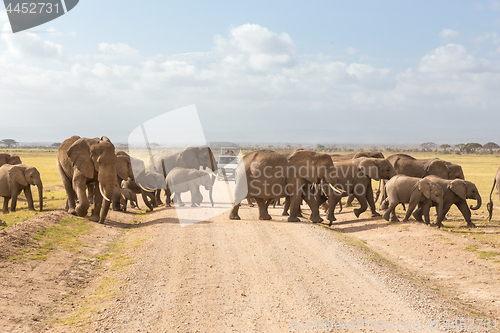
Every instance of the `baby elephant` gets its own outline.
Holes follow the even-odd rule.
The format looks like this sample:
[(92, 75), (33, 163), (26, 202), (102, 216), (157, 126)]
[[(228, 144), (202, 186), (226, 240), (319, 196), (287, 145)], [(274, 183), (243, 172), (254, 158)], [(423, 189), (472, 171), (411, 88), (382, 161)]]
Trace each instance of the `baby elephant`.
[(36, 168), (27, 166), (22, 164), (14, 165), (6, 164), (0, 167), (0, 196), (4, 197), (3, 213), (9, 213), (8, 204), (10, 199), (12, 199), (10, 210), (15, 213), (18, 196), (23, 189), (28, 203), (28, 210), (34, 210), (33, 200), (30, 185), (34, 185), (37, 186), (39, 195), (40, 211), (43, 211), (43, 187), (39, 172)]
[(126, 211), (128, 201), (130, 201), (132, 208), (138, 207), (137, 197), (135, 193), (131, 190), (126, 188), (120, 188), (117, 186), (115, 186), (112, 202), (113, 204), (113, 210), (116, 211)]
[(389, 206), (384, 215), (384, 219), (389, 221), (389, 216), (391, 221), (399, 221), (395, 214), (395, 209), (398, 204), (403, 203), (408, 203), (409, 205), (405, 215), (404, 222), (408, 221), (409, 217), (416, 207), (416, 206), (420, 204), (426, 225), (430, 223), (429, 214), (430, 208), (433, 202), (437, 205), (438, 215), (440, 214), (443, 206), (443, 195), (444, 193), (442, 187), (424, 178), (411, 177), (403, 175), (397, 175), (389, 180), (386, 184), (385, 189)]
[(191, 207), (197, 207), (202, 201), (202, 197), (199, 188), (202, 184), (209, 193), (210, 201), (213, 207), (212, 192), (214, 177), (211, 179), (210, 175), (203, 171), (186, 168), (177, 167), (168, 172), (167, 179), (168, 187), (167, 192), (173, 193), (175, 202), (179, 204), (180, 207), (184, 206), (180, 194), (189, 191), (191, 192)]

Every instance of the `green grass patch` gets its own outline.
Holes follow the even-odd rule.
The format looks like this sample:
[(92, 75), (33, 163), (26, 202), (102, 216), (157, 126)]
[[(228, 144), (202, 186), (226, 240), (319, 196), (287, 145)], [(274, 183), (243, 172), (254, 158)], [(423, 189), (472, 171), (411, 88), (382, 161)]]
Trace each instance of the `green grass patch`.
[(94, 228), (92, 223), (85, 219), (76, 217), (66, 219), (62, 219), (59, 223), (42, 230), (39, 230), (33, 237), (38, 243), (40, 247), (29, 250), (22, 250), (16, 255), (24, 255), (30, 260), (46, 260), (47, 254), (56, 249), (62, 249), (74, 252), (79, 252), (79, 247), (83, 245), (79, 239), (79, 235), (88, 234)]
[(479, 245), (474, 244), (474, 245), (467, 246), (467, 247), (462, 250), (466, 251), (471, 252), (476, 252), (478, 250), (479, 246)]
[(499, 255), (500, 255), (500, 252), (494, 251), (478, 251), (478, 258), (481, 259), (491, 259)]

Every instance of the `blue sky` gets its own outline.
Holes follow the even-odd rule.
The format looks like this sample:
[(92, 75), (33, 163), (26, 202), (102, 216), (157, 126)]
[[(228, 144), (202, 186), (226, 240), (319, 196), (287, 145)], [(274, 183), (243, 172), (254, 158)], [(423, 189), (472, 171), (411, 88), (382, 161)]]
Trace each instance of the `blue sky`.
[(500, 95), (500, 1), (423, 1), (410, 3), (399, 1), (319, 1), (313, 2), (291, 1), (221, 1), (147, 2), (82, 0), (72, 11), (57, 19), (23, 33), (11, 34), (5, 11), (0, 11), (0, 23), (3, 29), (0, 39), (0, 136), (23, 141), (61, 141), (74, 134), (89, 137), (107, 135), (114, 141), (125, 142), (130, 132), (139, 125), (165, 112), (195, 103), (207, 141), (346, 143), (419, 143), (429, 141), (444, 143), (500, 141), (498, 132)]

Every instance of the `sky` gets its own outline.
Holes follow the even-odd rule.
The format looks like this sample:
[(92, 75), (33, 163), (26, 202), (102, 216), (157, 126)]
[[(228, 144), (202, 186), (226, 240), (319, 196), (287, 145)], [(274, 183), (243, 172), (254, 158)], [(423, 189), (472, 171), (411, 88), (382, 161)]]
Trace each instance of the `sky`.
[[(344, 144), (418, 144), (431, 141), (440, 144), (500, 142), (500, 0), (467, 1), (273, 1), (173, 1), (81, 0), (73, 10), (54, 20), (26, 31), (13, 34), (3, 6), (0, 11), (0, 139), (11, 138), (21, 142), (60, 142), (73, 135), (92, 137), (106, 135), (114, 142), (127, 142), (128, 136), (139, 126), (170, 111), (195, 105), (207, 141)], [(163, 127), (165, 133), (178, 132), (175, 121), (166, 121)]]

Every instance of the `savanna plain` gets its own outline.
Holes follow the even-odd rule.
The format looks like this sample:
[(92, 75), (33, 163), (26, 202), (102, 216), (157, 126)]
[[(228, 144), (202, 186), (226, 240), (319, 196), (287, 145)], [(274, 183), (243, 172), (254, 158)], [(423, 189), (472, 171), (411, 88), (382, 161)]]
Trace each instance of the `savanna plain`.
[[(129, 208), (127, 212), (110, 212), (105, 223), (101, 224), (67, 214), (63, 209), (66, 195), (56, 168), (54, 150), (9, 150), (21, 157), (24, 164), (36, 167), (40, 172), (44, 186), (44, 212), (29, 211), (22, 195), (18, 205), (18, 211), (0, 216), (5, 223), (0, 229), (0, 332), (288, 332), (351, 331), (369, 332), (406, 330), (427, 332), (444, 331), (461, 332), (497, 331), (500, 327), (500, 204), (497, 192), (493, 191), (494, 213), (490, 223), (486, 207), (495, 173), (500, 164), (499, 155), (464, 155), (428, 153), (409, 153), (416, 158), (438, 157), (462, 166), (466, 179), (475, 183), (483, 199), (483, 206), (471, 214), (477, 228), (468, 228), (459, 211), (454, 207), (449, 211), (441, 229), (414, 221), (390, 223), (366, 211), (357, 219), (350, 208), (344, 208), (330, 228), (326, 223), (313, 224), (307, 220), (308, 210), (304, 205), (305, 219), (291, 224), (281, 213), (283, 207), (270, 208), (271, 221), (259, 221), (257, 209), (244, 204), (240, 210), (241, 221), (229, 221), (229, 212), (190, 226), (180, 227), (174, 207), (160, 206), (150, 213), (140, 200), (140, 208)], [(404, 213), (402, 208), (396, 211), (401, 218)], [(32, 191), (37, 204), (37, 192)]]

